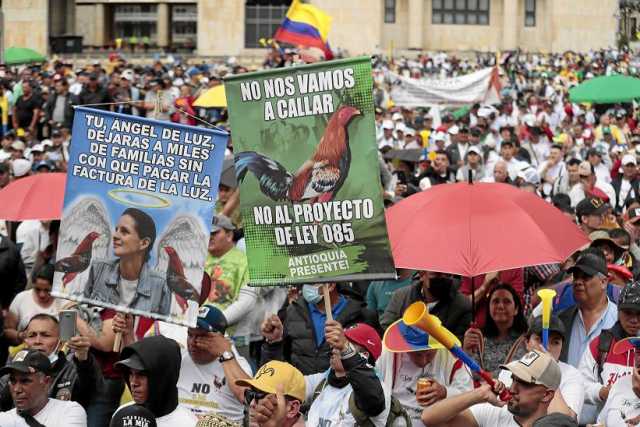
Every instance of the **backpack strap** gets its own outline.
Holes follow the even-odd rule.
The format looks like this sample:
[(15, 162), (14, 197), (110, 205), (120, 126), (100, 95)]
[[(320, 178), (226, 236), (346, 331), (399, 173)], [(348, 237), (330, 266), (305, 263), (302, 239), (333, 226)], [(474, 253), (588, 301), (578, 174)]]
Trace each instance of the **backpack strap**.
[(503, 364), (507, 364), (511, 362), (515, 354), (518, 350), (520, 347), (525, 341), (526, 340), (525, 335), (521, 335), (514, 343), (507, 354)]
[[(394, 422), (399, 418), (404, 419), (404, 426), (412, 426), (412, 421), (408, 413), (397, 398), (393, 396), (390, 396), (390, 408), (385, 425), (385, 427), (391, 427), (397, 424)], [(376, 427), (372, 420), (367, 416), (356, 406), (354, 394), (352, 393), (349, 398), (349, 409), (356, 422), (356, 425), (360, 427)]]
[(599, 338), (598, 347), (598, 357), (596, 361), (597, 367), (597, 379), (600, 380), (603, 369), (603, 366), (606, 360), (612, 344), (614, 337), (611, 331), (607, 329), (602, 331)]
[(356, 422), (356, 425), (362, 427), (376, 427), (371, 420), (362, 410), (358, 408), (355, 402), (355, 396), (352, 391), (349, 398), (349, 409)]
[(327, 382), (327, 377), (324, 377), (318, 384), (314, 390), (313, 394), (311, 398), (308, 403), (308, 408), (310, 409), (313, 404), (322, 392)]

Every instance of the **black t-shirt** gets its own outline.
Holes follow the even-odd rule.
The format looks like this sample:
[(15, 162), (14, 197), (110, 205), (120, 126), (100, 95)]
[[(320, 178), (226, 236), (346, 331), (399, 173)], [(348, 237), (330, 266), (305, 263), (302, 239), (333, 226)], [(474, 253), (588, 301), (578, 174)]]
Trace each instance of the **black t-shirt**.
[(28, 128), (33, 118), (34, 109), (41, 108), (42, 100), (33, 94), (26, 100), (23, 95), (19, 97), (15, 104), (16, 110), (16, 116), (19, 127), (24, 128)]

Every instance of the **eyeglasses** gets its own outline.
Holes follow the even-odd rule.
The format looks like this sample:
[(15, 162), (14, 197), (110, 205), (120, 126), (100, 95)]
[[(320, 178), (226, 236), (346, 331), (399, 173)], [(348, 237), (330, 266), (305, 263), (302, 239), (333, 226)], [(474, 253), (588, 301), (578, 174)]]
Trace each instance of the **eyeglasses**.
[(252, 401), (259, 401), (265, 398), (265, 397), (269, 394), (258, 390), (250, 389), (246, 389), (244, 395), (245, 403), (246, 405), (250, 405)]

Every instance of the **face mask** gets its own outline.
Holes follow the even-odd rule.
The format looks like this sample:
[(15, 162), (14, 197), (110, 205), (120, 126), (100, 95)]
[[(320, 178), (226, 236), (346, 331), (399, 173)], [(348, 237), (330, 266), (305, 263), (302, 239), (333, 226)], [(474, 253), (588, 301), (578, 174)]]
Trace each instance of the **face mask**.
[(316, 304), (321, 301), (323, 297), (320, 293), (318, 288), (312, 285), (305, 284), (302, 289), (302, 293), (303, 297), (308, 303), (312, 304)]
[(55, 364), (56, 361), (57, 363), (58, 357), (58, 345), (55, 350), (50, 354), (49, 353), (48, 358), (49, 360), (51, 365)]
[(439, 300), (448, 299), (451, 289), (453, 285), (451, 279), (444, 277), (436, 277), (430, 279), (429, 286), (429, 290), (432, 296)]

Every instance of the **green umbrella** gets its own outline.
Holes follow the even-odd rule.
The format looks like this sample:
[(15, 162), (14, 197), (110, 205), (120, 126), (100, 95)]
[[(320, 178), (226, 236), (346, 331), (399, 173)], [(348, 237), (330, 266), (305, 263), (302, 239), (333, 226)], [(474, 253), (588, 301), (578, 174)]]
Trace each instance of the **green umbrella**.
[(33, 50), (28, 48), (15, 47), (11, 47), (4, 50), (4, 60), (6, 64), (10, 65), (14, 65), (37, 62), (45, 62), (47, 58)]
[(457, 109), (452, 113), (453, 117), (457, 120), (467, 115), (471, 109), (471, 106), (464, 106)]
[(569, 90), (570, 101), (576, 103), (581, 103), (586, 102), (598, 104), (602, 104), (624, 102), (629, 102), (636, 99), (640, 99), (640, 79), (621, 75), (612, 75), (592, 78)]

